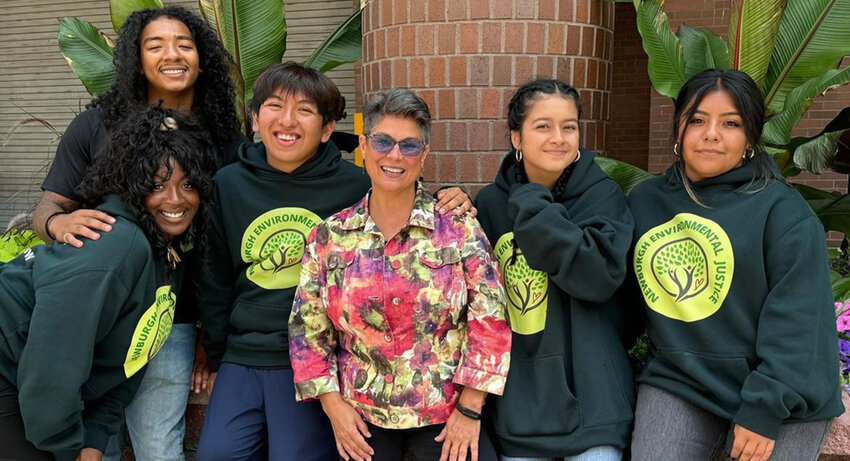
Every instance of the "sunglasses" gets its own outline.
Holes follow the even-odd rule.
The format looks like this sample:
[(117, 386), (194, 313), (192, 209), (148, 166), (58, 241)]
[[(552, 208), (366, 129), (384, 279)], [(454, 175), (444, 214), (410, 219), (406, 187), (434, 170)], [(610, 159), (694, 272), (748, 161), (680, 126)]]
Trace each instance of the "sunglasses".
[(364, 135), (370, 142), (370, 146), (373, 151), (382, 155), (386, 155), (390, 153), (397, 144), (403, 156), (413, 158), (418, 157), (424, 151), (425, 145), (422, 141), (414, 139), (406, 139), (401, 141), (397, 141), (388, 136), (382, 135)]

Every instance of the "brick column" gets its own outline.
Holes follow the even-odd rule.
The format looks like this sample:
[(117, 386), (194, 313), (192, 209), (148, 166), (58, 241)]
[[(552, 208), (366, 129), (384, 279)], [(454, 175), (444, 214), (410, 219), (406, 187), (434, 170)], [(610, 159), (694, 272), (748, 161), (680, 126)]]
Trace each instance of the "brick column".
[(429, 104), (434, 120), (431, 138), (432, 154), (427, 162), (424, 174), (427, 181), (442, 184), (468, 184), (473, 192), (493, 180), (501, 159), (509, 147), (505, 117), (507, 103), (518, 86), (538, 76), (560, 78), (579, 88), (583, 105), (582, 144), (591, 149), (604, 150), (609, 114), (614, 4), (600, 0), (407, 0), (371, 0), (364, 11), (362, 83), (364, 100), (381, 89), (403, 87), (413, 89)]

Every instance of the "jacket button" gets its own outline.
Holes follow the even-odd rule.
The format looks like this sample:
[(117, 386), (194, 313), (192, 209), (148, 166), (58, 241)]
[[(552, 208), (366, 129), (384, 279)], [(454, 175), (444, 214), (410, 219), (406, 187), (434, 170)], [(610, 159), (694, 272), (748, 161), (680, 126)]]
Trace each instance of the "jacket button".
[(397, 306), (401, 304), (402, 301), (400, 297), (395, 297), (394, 299), (393, 297), (392, 303)]
[(399, 269), (401, 264), (400, 261), (396, 260), (391, 263), (391, 267), (394, 269)]

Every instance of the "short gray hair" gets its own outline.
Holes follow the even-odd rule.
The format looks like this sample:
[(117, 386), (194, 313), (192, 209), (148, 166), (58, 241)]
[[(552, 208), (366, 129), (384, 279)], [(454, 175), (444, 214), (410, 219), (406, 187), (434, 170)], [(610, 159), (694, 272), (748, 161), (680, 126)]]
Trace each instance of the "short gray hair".
[(418, 125), (422, 139), (425, 144), (429, 144), (429, 135), (431, 120), (431, 115), (428, 107), (424, 100), (408, 89), (389, 89), (378, 93), (367, 103), (364, 109), (364, 133), (369, 134), (384, 116), (396, 116), (411, 119)]

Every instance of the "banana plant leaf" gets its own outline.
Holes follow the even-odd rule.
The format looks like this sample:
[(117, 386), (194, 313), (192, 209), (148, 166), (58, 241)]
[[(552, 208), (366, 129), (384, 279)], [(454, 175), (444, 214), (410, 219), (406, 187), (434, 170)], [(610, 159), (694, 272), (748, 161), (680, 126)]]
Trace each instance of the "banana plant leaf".
[(815, 174), (819, 174), (824, 171), (832, 168), (837, 150), (837, 143), (844, 131), (833, 131), (835, 132), (826, 133), (812, 140), (807, 141), (794, 149), (793, 154), (794, 163), (805, 170)]
[(824, 226), (826, 232), (832, 230), (844, 233), (846, 235), (850, 235), (850, 195), (843, 195), (837, 192), (828, 192), (809, 186), (801, 184), (792, 184), (796, 188), (816, 214)]
[[(832, 287), (832, 291), (834, 295), (834, 301), (844, 301), (850, 298), (850, 277), (843, 276), (837, 275), (833, 275), (831, 281)], [(836, 273), (833, 271), (834, 274), (838, 274)]]
[(726, 70), (731, 69), (726, 41), (707, 29), (698, 29), (683, 24), (678, 30), (678, 36), (683, 48), (684, 67), (684, 78), (688, 79), (704, 70), (712, 68)]
[(284, 7), (282, 0), (253, 0), (249, 1), (229, 0), (199, 0), (200, 11), (206, 20), (215, 25), (223, 44), (233, 58), (233, 63), (242, 79), (242, 96), (245, 106), (249, 105), (253, 95), (251, 87), (261, 71), (270, 64), (281, 62), (286, 48), (286, 27)]
[(841, 70), (833, 69), (811, 79), (791, 92), (786, 99), (782, 112), (770, 119), (765, 125), (762, 137), (764, 143), (776, 146), (787, 146), (790, 141), (791, 132), (798, 123), (815, 98), (843, 85), (850, 83), (850, 66)]
[(775, 43), (775, 47), (764, 82), (765, 100), (769, 115), (782, 111), (785, 100), (792, 90), (829, 70), (837, 68), (843, 57), (850, 54), (850, 0), (788, 0)]
[(668, 17), (662, 10), (664, 0), (634, 0), (637, 14), (637, 26), (642, 39), (642, 45), (648, 57), (648, 71), (653, 87), (661, 94), (674, 99), (685, 80), (685, 68), (682, 47), (679, 39), (670, 28)]
[(785, 6), (786, 0), (734, 0), (729, 30), (729, 55), (732, 67), (747, 73), (760, 87), (763, 83), (771, 57)]
[(91, 95), (97, 96), (107, 91), (116, 77), (113, 65), (113, 51), (114, 43), (110, 38), (91, 24), (73, 17), (65, 17), (60, 20), (58, 39), (60, 50), (71, 68), (81, 81)]
[(594, 158), (596, 163), (606, 174), (610, 178), (619, 185), (625, 195), (628, 195), (636, 185), (648, 179), (655, 177), (653, 174), (631, 164), (606, 157), (597, 154)]
[(154, 9), (161, 8), (163, 5), (161, 0), (109, 0), (111, 21), (114, 29), (117, 33), (126, 19), (131, 13), (137, 10), (148, 9)]
[(312, 67), (322, 72), (326, 72), (342, 64), (357, 61), (362, 57), (362, 8), (358, 8), (330, 35), (320, 44), (302, 64), (306, 67)]

